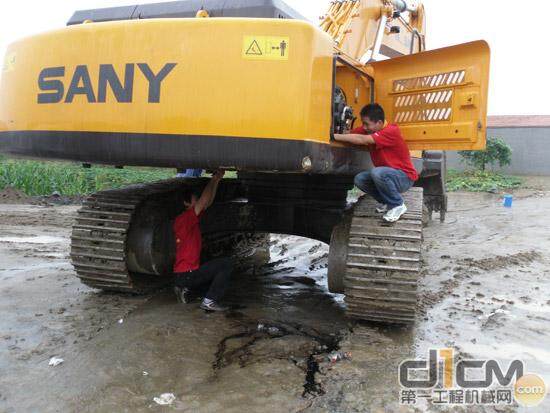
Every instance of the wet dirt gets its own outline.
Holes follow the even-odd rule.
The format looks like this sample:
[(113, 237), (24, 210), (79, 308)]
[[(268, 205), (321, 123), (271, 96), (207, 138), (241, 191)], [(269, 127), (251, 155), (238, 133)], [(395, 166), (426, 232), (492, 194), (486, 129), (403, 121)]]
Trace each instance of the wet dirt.
[(86, 196), (65, 196), (58, 193), (54, 193), (50, 195), (40, 196), (28, 196), (22, 191), (8, 186), (1, 190), (0, 191), (0, 204), (24, 204), (48, 206), (61, 205), (72, 205), (81, 204), (85, 197)]
[[(87, 288), (77, 281), (68, 258), (70, 227), (78, 206), (0, 205), (0, 412), (220, 412), (400, 412), (441, 410), (419, 402), (415, 408), (400, 406), (397, 367), (402, 360), (417, 356), (425, 358), (430, 348), (455, 347), (459, 357), (492, 358), (506, 362), (516, 358), (526, 361), (526, 371), (540, 374), (550, 384), (550, 301), (550, 224), (547, 215), (550, 205), (550, 191), (545, 187), (517, 193), (513, 209), (503, 209), (496, 194), (452, 194), (447, 223), (432, 222), (425, 232), (424, 262), (418, 322), (411, 329), (352, 322), (344, 317), (343, 296), (327, 293), (326, 271), (328, 247), (316, 241), (273, 234), (270, 264), (248, 267), (237, 274), (226, 299), (234, 309), (227, 314), (206, 314), (198, 308), (199, 302), (179, 306), (169, 290), (142, 297), (109, 294)], [(548, 400), (536, 409), (475, 407), (455, 411), (482, 412), (550, 412)], [(152, 399), (164, 393), (173, 393), (177, 399), (169, 406), (158, 406)], [(329, 358), (334, 351), (348, 353), (352, 356), (333, 363)], [(52, 356), (63, 357), (64, 363), (52, 368), (47, 363)]]
[(3, 204), (31, 203), (32, 198), (28, 196), (23, 192), (12, 187), (8, 186), (1, 190), (0, 191), (0, 203)]

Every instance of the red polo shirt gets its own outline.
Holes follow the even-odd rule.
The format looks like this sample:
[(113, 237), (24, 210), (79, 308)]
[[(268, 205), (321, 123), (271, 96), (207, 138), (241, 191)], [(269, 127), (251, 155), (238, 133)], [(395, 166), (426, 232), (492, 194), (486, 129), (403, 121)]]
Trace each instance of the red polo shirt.
[(408, 147), (402, 135), (399, 127), (395, 124), (387, 124), (383, 129), (372, 134), (366, 131), (363, 126), (356, 128), (350, 132), (354, 134), (371, 135), (375, 141), (375, 145), (370, 145), (369, 148), (374, 167), (388, 167), (403, 171), (412, 181), (417, 181), (419, 177), (417, 172), (413, 165)]
[(202, 213), (197, 216), (193, 207), (186, 211), (176, 218), (173, 227), (174, 234), (176, 239), (176, 259), (174, 267), (174, 273), (182, 273), (197, 270), (200, 266), (200, 260), (202, 245), (202, 237), (199, 223)]

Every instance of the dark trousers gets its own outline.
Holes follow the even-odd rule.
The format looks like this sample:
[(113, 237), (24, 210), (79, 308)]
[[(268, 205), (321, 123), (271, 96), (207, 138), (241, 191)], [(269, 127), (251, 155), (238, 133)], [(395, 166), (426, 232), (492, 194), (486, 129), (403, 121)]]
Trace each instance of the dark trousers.
[(370, 195), (379, 203), (387, 205), (390, 209), (403, 205), (403, 199), (401, 195), (410, 189), (414, 183), (403, 171), (387, 167), (378, 167), (368, 171), (361, 173), (355, 177), (355, 185), (362, 191)]
[(207, 287), (208, 291), (205, 297), (211, 300), (218, 301), (222, 299), (229, 284), (233, 267), (233, 262), (231, 258), (218, 258), (204, 264), (198, 269), (194, 271), (186, 273), (174, 273), (176, 286), (193, 290), (197, 290)]

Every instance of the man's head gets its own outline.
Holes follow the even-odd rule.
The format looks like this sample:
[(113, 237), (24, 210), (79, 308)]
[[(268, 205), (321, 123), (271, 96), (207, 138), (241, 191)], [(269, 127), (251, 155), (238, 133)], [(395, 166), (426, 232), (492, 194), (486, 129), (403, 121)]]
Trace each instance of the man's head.
[(380, 105), (375, 103), (367, 105), (361, 110), (361, 119), (364, 126), (368, 131), (373, 132), (377, 132), (384, 128), (385, 120), (385, 114), (383, 109)]
[(195, 207), (196, 203), (197, 203), (198, 197), (194, 191), (190, 190), (187, 190), (183, 195), (183, 199), (186, 210), (190, 209)]

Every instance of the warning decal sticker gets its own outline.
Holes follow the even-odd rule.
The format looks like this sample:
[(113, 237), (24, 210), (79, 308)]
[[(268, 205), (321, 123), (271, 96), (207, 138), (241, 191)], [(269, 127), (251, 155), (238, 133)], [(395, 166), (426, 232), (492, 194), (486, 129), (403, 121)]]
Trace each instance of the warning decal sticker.
[(290, 41), (289, 37), (271, 36), (255, 36), (251, 35), (249, 36), (244, 36), (242, 55), (244, 59), (259, 60), (278, 60), (285, 61), (289, 59), (290, 49)]

